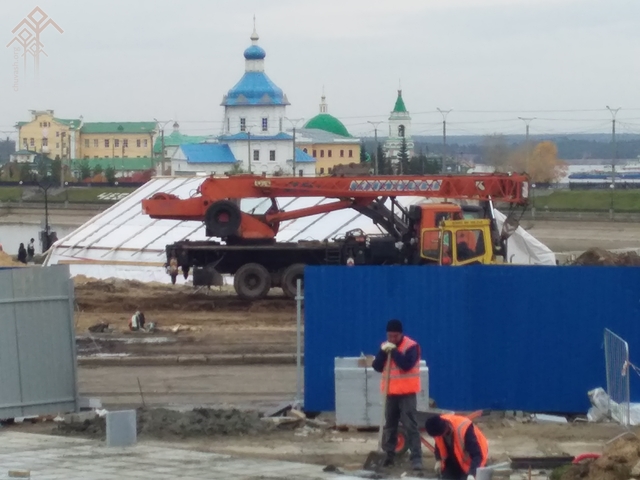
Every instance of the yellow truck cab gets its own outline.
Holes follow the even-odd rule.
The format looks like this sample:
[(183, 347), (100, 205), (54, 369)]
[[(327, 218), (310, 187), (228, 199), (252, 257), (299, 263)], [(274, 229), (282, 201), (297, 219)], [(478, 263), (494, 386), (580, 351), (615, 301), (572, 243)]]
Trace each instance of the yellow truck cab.
[(491, 221), (487, 219), (474, 219), (472, 220), (445, 220), (441, 222), (439, 228), (426, 228), (421, 231), (421, 258), (427, 263), (436, 263), (443, 265), (460, 266), (474, 264), (490, 264), (495, 262), (495, 256), (493, 250), (491, 236)]

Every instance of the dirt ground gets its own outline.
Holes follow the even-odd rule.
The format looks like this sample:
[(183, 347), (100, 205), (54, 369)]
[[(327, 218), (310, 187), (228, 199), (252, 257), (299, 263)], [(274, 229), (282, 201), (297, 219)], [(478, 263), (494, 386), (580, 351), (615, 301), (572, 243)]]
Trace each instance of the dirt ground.
[[(276, 428), (256, 428), (251, 416), (238, 419), (238, 413), (229, 411), (229, 421), (242, 423), (241, 432), (220, 431), (217, 426), (220, 421), (199, 410), (185, 413), (185, 417), (190, 418), (194, 428), (189, 428), (189, 420), (182, 420), (161, 410), (160, 415), (153, 415), (147, 418), (155, 418), (156, 426), (147, 420), (146, 426), (139, 427), (141, 443), (225, 454), (243, 457), (273, 459), (310, 463), (324, 466), (333, 465), (345, 471), (360, 469), (368, 453), (376, 448), (377, 436), (376, 432), (338, 431), (332, 428), (332, 416), (321, 415), (319, 419), (327, 422), (328, 426), (319, 428), (301, 424)], [(621, 433), (621, 428), (611, 424), (598, 424), (576, 423), (564, 425), (521, 423), (492, 415), (475, 420), (476, 424), (488, 437), (490, 453), (490, 463), (498, 463), (514, 457), (573, 456), (585, 453), (601, 453), (606, 443)], [(58, 424), (48, 423), (10, 425), (5, 428), (34, 433), (73, 435), (97, 439), (103, 438), (104, 419), (101, 426), (94, 421), (78, 424), (71, 428), (60, 428)], [(431, 470), (435, 461), (433, 455), (423, 447), (423, 456), (425, 467)], [(400, 458), (397, 467), (389, 472), (400, 475), (408, 467), (406, 458)], [(599, 477), (591, 476), (589, 480)]]
[[(257, 302), (249, 302), (239, 299), (229, 290), (212, 290), (207, 293), (193, 293), (193, 288), (160, 284), (144, 284), (139, 282), (119, 280), (96, 281), (77, 277), (75, 294), (77, 307), (75, 319), (79, 355), (111, 354), (152, 355), (275, 353), (296, 353), (296, 309), (293, 301), (277, 294)], [(156, 333), (130, 332), (127, 325), (130, 318), (138, 308), (143, 311), (147, 323), (154, 322), (158, 327)], [(115, 331), (108, 333), (90, 333), (87, 328), (101, 322), (107, 323)]]

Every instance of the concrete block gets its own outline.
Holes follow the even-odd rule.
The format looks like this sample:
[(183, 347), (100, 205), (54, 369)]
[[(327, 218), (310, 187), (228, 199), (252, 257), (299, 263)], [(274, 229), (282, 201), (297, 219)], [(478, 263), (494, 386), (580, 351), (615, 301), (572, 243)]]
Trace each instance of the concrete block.
[(565, 424), (569, 422), (565, 417), (553, 415), (541, 414), (533, 414), (533, 421), (536, 423), (556, 423)]
[(100, 409), (102, 408), (102, 404), (101, 399), (97, 398), (84, 397), (80, 397), (79, 400), (79, 407), (82, 409)]
[(68, 424), (77, 423), (82, 423), (87, 420), (92, 420), (96, 418), (97, 414), (93, 411), (86, 412), (74, 413), (64, 415), (63, 422)]
[(106, 415), (106, 441), (107, 447), (123, 447), (135, 445), (137, 440), (137, 419), (135, 410), (127, 410), (123, 411), (108, 412)]
[(8, 473), (8, 477), (11, 478), (30, 478), (30, 471), (28, 470), (9, 470)]

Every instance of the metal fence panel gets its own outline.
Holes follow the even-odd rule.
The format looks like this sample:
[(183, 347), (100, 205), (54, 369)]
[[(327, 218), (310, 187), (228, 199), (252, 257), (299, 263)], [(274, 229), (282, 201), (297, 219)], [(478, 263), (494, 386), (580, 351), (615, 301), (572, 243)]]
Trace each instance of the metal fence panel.
[(73, 315), (73, 287), (68, 266), (55, 266), (44, 268), (24, 268), (0, 271), (0, 380), (2, 384), (0, 391), (0, 418), (10, 418), (18, 416), (38, 415), (77, 410), (77, 400), (75, 342)]
[(626, 427), (630, 426), (630, 400), (629, 347), (626, 341), (608, 329), (605, 329), (604, 334), (605, 365), (606, 367), (606, 390), (610, 400), (609, 409), (610, 414), (612, 408), (611, 401), (616, 402), (618, 405), (620, 418), (622, 419), (621, 424)]
[[(402, 320), (407, 334), (419, 342), (430, 370), (430, 393), (441, 408), (464, 410), (486, 408), (549, 412), (585, 412), (589, 406), (587, 391), (605, 384), (602, 337), (603, 328), (610, 328), (625, 338), (640, 338), (640, 323), (627, 320), (640, 317), (640, 268), (503, 266), (455, 268), (439, 267), (390, 267), (308, 267), (305, 273), (305, 408), (312, 410), (334, 410), (334, 357), (346, 357), (375, 352), (385, 335), (385, 324), (392, 316)], [(632, 384), (631, 395), (640, 394)]]

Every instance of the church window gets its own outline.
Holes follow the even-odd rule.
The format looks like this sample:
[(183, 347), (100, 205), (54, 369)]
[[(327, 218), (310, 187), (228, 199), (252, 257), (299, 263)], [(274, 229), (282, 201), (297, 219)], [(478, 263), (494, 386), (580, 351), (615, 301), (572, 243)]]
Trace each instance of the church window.
[(340, 150), (340, 157), (344, 157), (344, 150)]
[(403, 125), (399, 125), (398, 130), (398, 136), (400, 137), (404, 137), (405, 135), (405, 126)]
[(353, 157), (353, 150), (350, 149), (348, 152), (348, 157), (351, 158)]
[(303, 171), (301, 168), (299, 171), (299, 176), (302, 177), (303, 177)]
[(227, 118), (227, 133), (231, 132), (230, 131), (230, 118)]
[(98, 139), (94, 139), (94, 147), (98, 147), (99, 145), (99, 141)]
[(276, 151), (274, 150), (270, 150), (270, 161), (275, 161), (276, 159)]
[(313, 157), (316, 158), (317, 158), (317, 152), (314, 148), (313, 153)]
[(308, 149), (306, 148), (305, 148), (302, 150), (306, 153), (308, 153)]
[(281, 117), (279, 120), (279, 131), (282, 132), (283, 128), (283, 120)]
[(242, 132), (246, 131), (246, 119), (244, 118), (240, 118), (240, 131)]
[(268, 118), (262, 118), (262, 131), (264, 132), (268, 130)]
[(328, 157), (332, 157), (332, 150), (328, 150), (327, 153)]
[(320, 150), (320, 157), (324, 157), (324, 150)]
[(260, 151), (258, 150), (254, 150), (253, 153), (253, 160), (255, 161), (259, 161), (260, 157)]
[(320, 168), (320, 173), (321, 175), (324, 174), (324, 168)]

